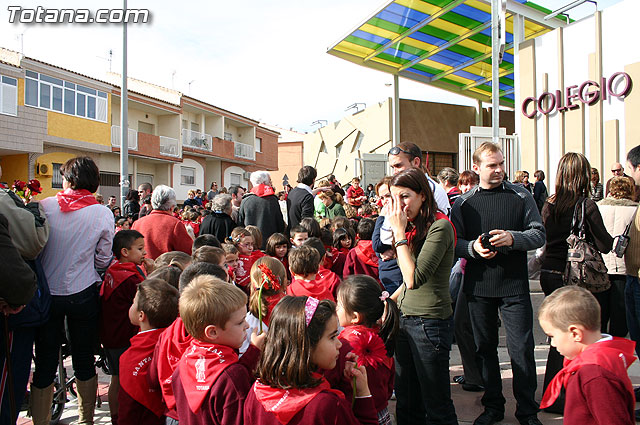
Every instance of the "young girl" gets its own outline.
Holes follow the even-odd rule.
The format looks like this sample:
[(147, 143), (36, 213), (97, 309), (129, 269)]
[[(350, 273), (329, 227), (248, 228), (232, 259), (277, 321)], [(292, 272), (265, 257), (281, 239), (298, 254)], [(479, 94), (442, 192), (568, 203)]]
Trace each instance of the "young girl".
[[(246, 339), (240, 349), (240, 353), (244, 353), (251, 342), (251, 336), (254, 330), (259, 334), (267, 331), (272, 311), (275, 306), (286, 294), (286, 289), (288, 281), (283, 264), (275, 258), (269, 256), (265, 256), (256, 260), (251, 269), (251, 294), (249, 300), (249, 310), (246, 316), (246, 320), (249, 325), (246, 335)], [(262, 321), (262, 327), (260, 327), (260, 321)], [(262, 292), (259, 291), (262, 286)]]
[(252, 257), (254, 242), (253, 236), (251, 234), (245, 227), (235, 227), (227, 240), (236, 247), (238, 251), (238, 262), (235, 271), (235, 284), (248, 295), (250, 295), (249, 285), (250, 279), (250, 271), (253, 263), (258, 258)]
[(263, 255), (261, 249), (263, 245), (263, 238), (262, 233), (258, 227), (253, 225), (247, 225), (245, 228), (250, 232), (254, 240), (254, 253), (259, 253)]
[(349, 251), (354, 246), (355, 236), (351, 231), (344, 228), (339, 228), (334, 232), (333, 239), (333, 246), (346, 255)]
[(224, 243), (220, 245), (225, 252), (225, 267), (227, 271), (229, 278), (229, 282), (236, 284), (235, 283), (235, 270), (237, 269), (238, 261), (238, 249), (233, 244), (229, 243)]
[(279, 260), (283, 265), (286, 271), (287, 278), (290, 282), (291, 277), (289, 269), (288, 258), (288, 253), (291, 247), (290, 240), (284, 234), (278, 233), (273, 233), (267, 241), (265, 252), (267, 255), (275, 258)]
[(307, 296), (297, 297), (286, 296), (274, 308), (271, 318), (272, 325), (267, 333), (265, 347), (257, 368), (257, 380), (247, 396), (244, 409), (244, 423), (260, 425), (336, 424), (340, 425), (377, 424), (374, 404), (367, 383), (366, 367), (355, 367), (355, 356), (351, 355), (345, 369), (345, 374), (349, 380), (355, 378), (356, 396), (352, 410), (351, 400), (347, 400), (341, 392), (331, 389), (328, 382), (318, 373), (317, 369), (331, 369), (335, 367), (341, 345), (338, 336), (338, 322), (334, 303), (327, 300), (319, 301)]
[[(364, 275), (354, 275), (345, 279), (338, 289), (337, 312), (340, 324), (344, 328), (339, 336), (340, 340), (349, 344), (358, 358), (358, 365), (365, 365), (367, 369), (368, 380), (380, 425), (388, 425), (392, 424), (387, 405), (393, 391), (395, 370), (393, 358), (396, 334), (398, 329), (399, 319), (399, 311), (397, 306), (386, 291), (381, 293), (380, 285), (374, 278)], [(343, 379), (336, 387), (343, 391), (348, 399), (352, 394), (352, 384)], [(336, 375), (336, 371), (331, 371), (324, 375), (333, 383), (331, 377)], [(383, 316), (384, 320), (379, 327), (379, 322)], [(338, 370), (340, 377), (343, 372)]]

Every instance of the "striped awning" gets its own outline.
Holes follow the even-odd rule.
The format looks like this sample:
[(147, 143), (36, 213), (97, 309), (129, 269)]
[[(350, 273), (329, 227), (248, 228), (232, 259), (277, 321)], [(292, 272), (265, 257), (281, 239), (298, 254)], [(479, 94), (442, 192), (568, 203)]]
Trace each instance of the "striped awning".
[[(492, 82), (491, 71), (491, 0), (393, 0), (385, 5), (347, 35), (328, 49), (328, 53), (357, 64), (428, 84), (487, 102), (491, 102)], [(514, 15), (521, 15), (524, 19), (524, 40), (534, 38), (558, 27), (567, 25), (564, 16), (545, 21), (543, 17), (551, 11), (526, 0), (506, 0), (506, 45), (503, 60), (500, 65), (500, 103), (505, 106), (514, 106), (514, 57), (513, 52), (514, 30)]]

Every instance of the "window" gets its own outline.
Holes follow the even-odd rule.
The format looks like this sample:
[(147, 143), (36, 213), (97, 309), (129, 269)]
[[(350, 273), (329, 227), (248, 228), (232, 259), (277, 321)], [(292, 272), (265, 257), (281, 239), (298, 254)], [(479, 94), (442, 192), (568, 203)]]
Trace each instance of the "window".
[(359, 131), (358, 133), (351, 152), (353, 152), (360, 149), (362, 141), (364, 137), (364, 135), (363, 133)]
[(29, 106), (38, 107), (71, 115), (107, 122), (107, 93), (31, 71), (26, 71), (25, 86), (25, 104)]
[(197, 132), (201, 131), (199, 129), (199, 124), (197, 123), (191, 122), (190, 128), (191, 126), (191, 131)]
[(57, 189), (62, 189), (63, 187), (63, 179), (60, 170), (62, 164), (58, 163), (53, 163), (52, 166), (53, 169), (52, 174), (52, 188)]
[(152, 135), (156, 134), (155, 133), (153, 124), (144, 122), (142, 121), (138, 121), (138, 131), (144, 133)]
[(232, 133), (226, 132), (224, 132), (224, 140), (231, 141), (233, 141), (233, 138)]
[(231, 186), (236, 185), (240, 185), (242, 184), (241, 179), (242, 181), (242, 175), (237, 173), (230, 173), (230, 184)]
[(17, 79), (4, 76), (2, 76), (0, 82), (0, 113), (17, 116)]
[(256, 137), (255, 140), (255, 151), (258, 152), (262, 152), (262, 139), (258, 137)]
[(195, 186), (195, 168), (181, 166), (181, 184), (184, 185), (188, 185)]

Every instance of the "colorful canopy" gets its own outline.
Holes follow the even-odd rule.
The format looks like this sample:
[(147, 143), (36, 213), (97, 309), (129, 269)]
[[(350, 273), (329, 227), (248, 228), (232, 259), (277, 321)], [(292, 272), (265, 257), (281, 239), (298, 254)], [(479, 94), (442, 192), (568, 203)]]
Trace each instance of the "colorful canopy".
[[(393, 0), (385, 5), (346, 36), (329, 48), (328, 53), (361, 65), (432, 85), (487, 102), (491, 102), (491, 0)], [(524, 17), (524, 40), (530, 39), (558, 27), (566, 25), (564, 16), (545, 21), (543, 17), (551, 11), (526, 0), (505, 0), (507, 8), (506, 17), (506, 45), (503, 60), (500, 65), (500, 104), (507, 106), (514, 106), (513, 46), (514, 34), (514, 14)]]

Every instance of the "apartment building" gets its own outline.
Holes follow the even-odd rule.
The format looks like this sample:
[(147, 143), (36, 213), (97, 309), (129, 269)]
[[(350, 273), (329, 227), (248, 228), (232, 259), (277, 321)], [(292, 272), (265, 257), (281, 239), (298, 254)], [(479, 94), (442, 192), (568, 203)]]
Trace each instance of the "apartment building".
[[(63, 187), (59, 168), (68, 159), (78, 155), (87, 155), (93, 157), (101, 170), (101, 185), (98, 191), (104, 196), (119, 194), (121, 132), (120, 128), (121, 94), (118, 75), (110, 74), (101, 80), (18, 54), (5, 49), (0, 49), (0, 164), (3, 170), (1, 181), (11, 184), (14, 179), (38, 178), (44, 190), (41, 197), (52, 196)], [(249, 173), (260, 169), (277, 170), (277, 132), (261, 126), (256, 121), (169, 89), (133, 79), (128, 79), (128, 117), (129, 179), (133, 188), (144, 182), (169, 185), (175, 188), (179, 200), (185, 200), (190, 189), (208, 189), (213, 180), (226, 187), (237, 183), (247, 188)]]

